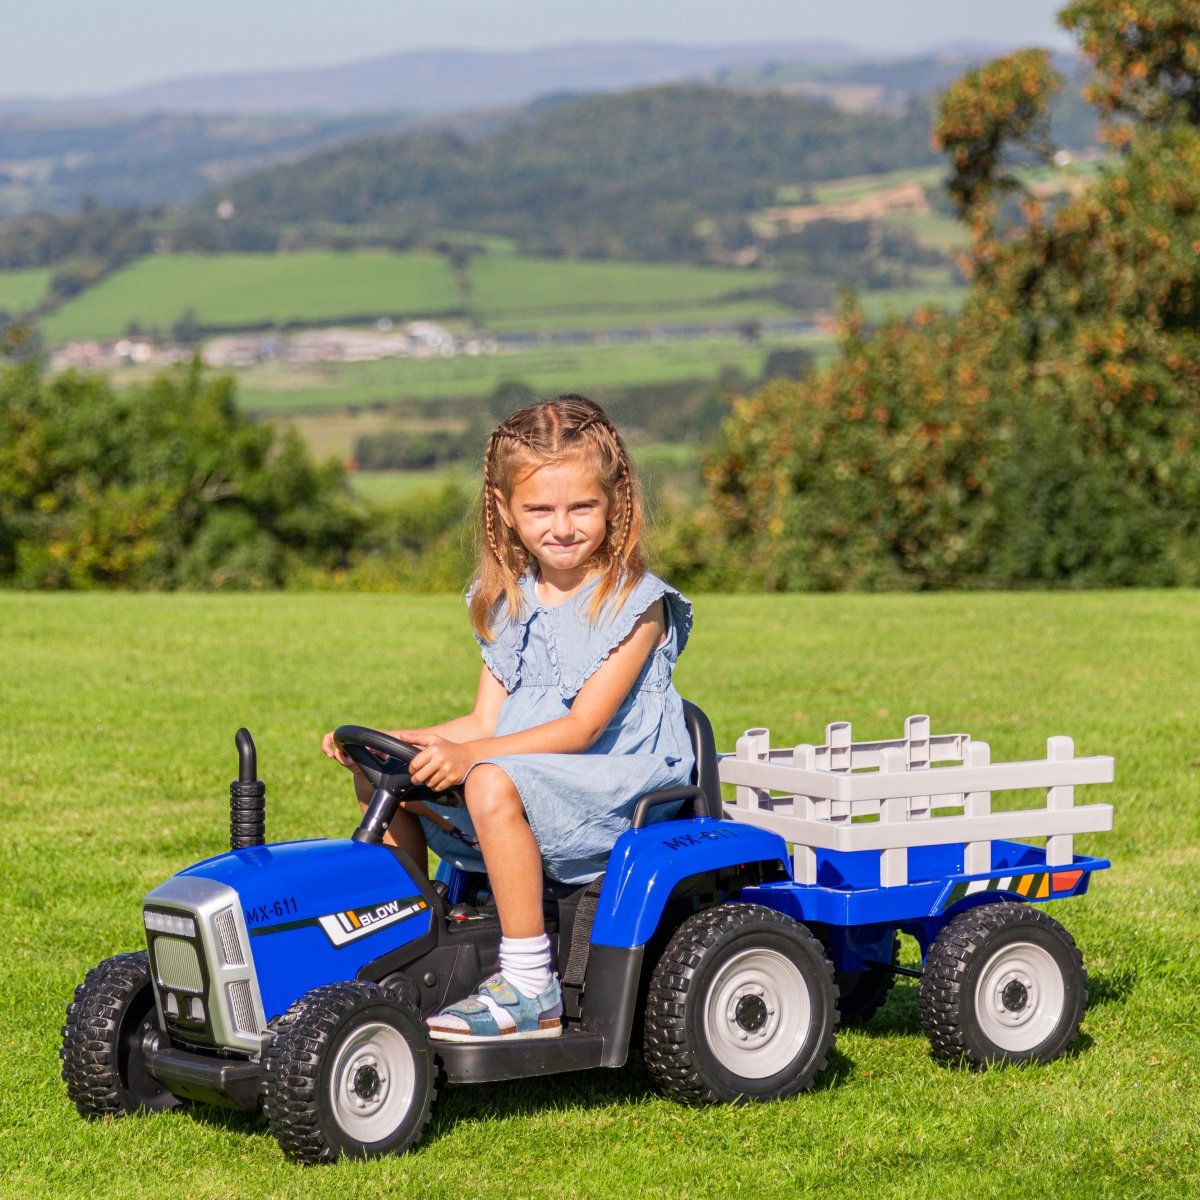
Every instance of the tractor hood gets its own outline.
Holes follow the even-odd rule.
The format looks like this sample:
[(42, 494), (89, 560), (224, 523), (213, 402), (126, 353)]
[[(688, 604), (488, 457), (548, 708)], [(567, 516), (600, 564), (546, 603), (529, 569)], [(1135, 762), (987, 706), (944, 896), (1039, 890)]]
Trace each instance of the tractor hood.
[(344, 840), (315, 840), (252, 847), (225, 853), (187, 868), (175, 878), (205, 880), (228, 887), (236, 894), (244, 921), (267, 1021), (285, 1010), (297, 996), (321, 984), (356, 978), (362, 966), (429, 933), (433, 917), (429, 897), (390, 848)]

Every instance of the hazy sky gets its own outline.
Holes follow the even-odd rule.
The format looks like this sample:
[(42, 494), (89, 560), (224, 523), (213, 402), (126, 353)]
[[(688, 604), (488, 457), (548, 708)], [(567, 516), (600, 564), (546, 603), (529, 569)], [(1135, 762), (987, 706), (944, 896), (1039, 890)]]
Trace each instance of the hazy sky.
[(976, 39), (1059, 46), (1070, 44), (1054, 22), (1062, 0), (421, 0), (96, 0), (1, 0), (0, 11), (0, 97), (73, 95), (109, 91), (186, 75), (343, 63), (403, 50), (440, 47), (506, 50), (566, 42), (644, 40), (697, 43), (835, 40), (874, 50), (905, 51), (940, 42)]

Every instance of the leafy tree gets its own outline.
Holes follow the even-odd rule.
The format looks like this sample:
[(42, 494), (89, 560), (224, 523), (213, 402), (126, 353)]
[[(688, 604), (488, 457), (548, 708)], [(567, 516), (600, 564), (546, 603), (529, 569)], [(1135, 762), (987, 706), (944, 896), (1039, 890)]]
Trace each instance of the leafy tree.
[(15, 362), (30, 360), (40, 361), (44, 352), (43, 339), (36, 327), (25, 321), (0, 310), (0, 360), (5, 359)]
[(281, 586), (301, 564), (332, 567), (344, 562), (361, 528), (361, 517), (347, 492), (340, 466), (314, 464), (296, 435), (278, 436), (270, 426), (252, 424), (237, 413), (229, 379), (205, 377), (198, 366), (161, 376), (145, 388), (119, 393), (101, 378), (68, 373), (47, 380), (33, 362), (0, 370), (0, 581), (12, 587), (257, 588)]
[(814, 369), (816, 360), (812, 351), (801, 347), (788, 347), (771, 350), (768, 354), (762, 372), (762, 382), (766, 383), (777, 378), (801, 379), (809, 375)]
[(174, 341), (183, 345), (193, 345), (200, 341), (202, 329), (195, 307), (189, 306), (173, 324), (171, 332)]
[[(1095, 2), (1070, 5), (1063, 22), (1089, 33), (1082, 41), (1115, 111), (1129, 118), (1125, 155), (1104, 168), (1093, 186), (1050, 216), (1028, 203), (1021, 228), (1000, 233), (993, 218), (1009, 165), (1040, 142), (1045, 59), (1030, 51), (972, 73), (952, 89), (942, 108), (938, 136), (952, 157), (954, 199), (973, 230), (974, 281), (959, 315), (928, 313), (868, 333), (853, 307), (844, 316), (842, 355), (825, 372), (799, 383), (777, 381), (737, 405), (709, 468), (713, 505), (706, 537), (692, 538), (692, 548), (728, 540), (741, 564), (744, 583), (772, 588), (913, 587), (962, 583), (1195, 584), (1200, 578), (1200, 135), (1190, 100), (1200, 79), (1193, 4)], [(1113, 11), (1120, 13), (1126, 48), (1117, 54), (1090, 34), (1109, 30)], [(1191, 33), (1162, 16), (1167, 9), (1191, 14)], [(693, 566), (700, 575), (711, 566), (701, 557)]]
[(1093, 63), (1093, 76), (1086, 95), (1111, 121), (1116, 141), (1126, 142), (1134, 126), (1120, 123), (1122, 117), (1140, 126), (1162, 126), (1178, 123), (1200, 125), (1200, 0), (1075, 0), (1064, 7), (1059, 20), (1064, 27), (1078, 34), (1082, 51)]
[(1050, 98), (1062, 82), (1051, 66), (1047, 50), (1025, 50), (989, 63), (969, 72), (947, 90), (941, 99), (934, 140), (950, 157), (952, 172), (948, 188), (958, 214), (967, 220), (978, 242), (987, 242), (1000, 198), (1006, 193), (1025, 190), (1012, 169), (1021, 161), (1049, 161), (1054, 151), (1049, 139)]

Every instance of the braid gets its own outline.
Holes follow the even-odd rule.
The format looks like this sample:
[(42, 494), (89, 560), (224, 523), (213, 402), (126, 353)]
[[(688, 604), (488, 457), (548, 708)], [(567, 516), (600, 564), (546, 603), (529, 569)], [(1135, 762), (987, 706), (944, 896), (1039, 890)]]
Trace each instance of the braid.
[(483, 490), (483, 511), (485, 538), (489, 547), (497, 561), (503, 563), (504, 559), (497, 544), (494, 526), (494, 512), (495, 502), (493, 468), (494, 450), (496, 438), (495, 432), (489, 439), (485, 452), (483, 470), (484, 481)]
[(621, 506), (619, 528), (614, 526), (614, 532), (610, 540), (610, 552), (614, 560), (620, 560), (628, 544), (635, 514), (634, 471), (626, 447), (617, 429), (603, 413), (598, 413), (587, 420), (580, 426), (578, 432), (594, 427), (601, 430), (617, 463), (617, 474), (614, 480), (614, 492), (619, 491)]
[(623, 461), (622, 466), (621, 486), (622, 504), (622, 516), (620, 533), (613, 541), (613, 555), (619, 558), (626, 547), (633, 519), (634, 503), (632, 478), (629, 468), (628, 463)]

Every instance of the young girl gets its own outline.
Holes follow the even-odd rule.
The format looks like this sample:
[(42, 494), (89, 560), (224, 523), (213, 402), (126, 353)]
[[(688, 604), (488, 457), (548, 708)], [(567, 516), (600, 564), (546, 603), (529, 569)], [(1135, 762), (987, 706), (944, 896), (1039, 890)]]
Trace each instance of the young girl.
[[(402, 811), (390, 828), (391, 838), (423, 865), (427, 844), (443, 859), (467, 870), (487, 870), (501, 925), (499, 972), (481, 984), (477, 994), (428, 1019), (432, 1037), (451, 1041), (559, 1035), (563, 1002), (543, 921), (543, 872), (566, 884), (584, 884), (602, 872), (616, 838), (629, 827), (635, 800), (648, 791), (690, 782), (693, 758), (679, 697), (671, 682), (671, 670), (689, 635), (692, 607), (680, 594), (647, 571), (640, 544), (643, 520), (634, 471), (621, 437), (599, 406), (578, 395), (564, 395), (519, 409), (492, 433), (484, 458), (481, 561), (467, 601), (484, 662), (472, 712), (434, 727), (395, 731), (395, 736), (423, 748), (409, 767), (412, 779), (438, 791), (464, 782), (466, 809), (430, 806), (425, 817)], [(344, 761), (326, 734), (324, 753)], [(371, 790), (357, 777), (360, 801)]]

